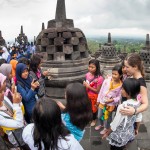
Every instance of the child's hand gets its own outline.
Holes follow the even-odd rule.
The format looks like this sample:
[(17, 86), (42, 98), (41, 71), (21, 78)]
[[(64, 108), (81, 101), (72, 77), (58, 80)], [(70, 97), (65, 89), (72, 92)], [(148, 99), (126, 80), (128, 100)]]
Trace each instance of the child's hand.
[(97, 102), (96, 106), (97, 104), (97, 108), (98, 107), (100, 103), (101, 102)]
[(83, 81), (83, 85), (87, 88), (90, 86), (86, 81)]
[(107, 104), (110, 103), (114, 101), (113, 99), (108, 99), (104, 102)]
[(102, 140), (103, 139), (107, 138), (112, 131), (111, 129), (108, 129), (106, 133), (102, 136)]
[(46, 76), (48, 76), (49, 71), (43, 71), (43, 75)]
[(56, 101), (57, 105), (61, 108), (60, 109), (64, 110), (66, 108), (60, 101)]
[(102, 137), (102, 139), (106, 139), (108, 136), (108, 134), (106, 132)]

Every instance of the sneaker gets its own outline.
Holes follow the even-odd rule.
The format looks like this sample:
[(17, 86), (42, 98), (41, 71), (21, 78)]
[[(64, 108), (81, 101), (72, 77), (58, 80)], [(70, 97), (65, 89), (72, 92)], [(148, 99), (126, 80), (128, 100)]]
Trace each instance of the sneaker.
[(100, 134), (104, 134), (109, 130), (105, 128), (100, 132)]
[(91, 123), (91, 125), (92, 127), (96, 125), (96, 120), (93, 120)]
[(101, 125), (99, 125), (95, 127), (95, 129), (96, 131), (101, 129), (103, 126)]

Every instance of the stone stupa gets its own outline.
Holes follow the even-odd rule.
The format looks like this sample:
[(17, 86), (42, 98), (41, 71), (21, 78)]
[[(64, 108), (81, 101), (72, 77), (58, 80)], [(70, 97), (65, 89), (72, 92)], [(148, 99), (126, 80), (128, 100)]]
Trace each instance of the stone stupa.
[(150, 81), (150, 45), (149, 34), (146, 35), (146, 40), (145, 45), (140, 51), (140, 56), (142, 59), (144, 63), (145, 75), (145, 79), (149, 81)]
[(111, 70), (116, 64), (120, 64), (121, 62), (121, 60), (118, 56), (116, 49), (114, 45), (111, 41), (111, 35), (112, 34), (108, 33), (108, 42), (101, 46), (101, 54), (98, 58), (98, 59), (100, 62), (101, 69), (105, 71), (103, 72), (106, 72), (107, 75), (107, 71)]
[(6, 46), (6, 44), (4, 38), (2, 36), (2, 32), (0, 30), (0, 46)]
[(28, 44), (28, 40), (27, 36), (23, 33), (23, 26), (21, 26), (21, 30), (19, 35), (16, 39), (17, 41), (20, 45), (24, 45)]
[(46, 83), (46, 87), (47, 95), (55, 99), (62, 99), (64, 98), (65, 88), (68, 83), (73, 82), (83, 82), (85, 75), (87, 72), (88, 63), (90, 59), (88, 52), (87, 40), (84, 34), (80, 29), (76, 28), (74, 28), (74, 24), (72, 19), (66, 19), (66, 18), (65, 0), (57, 0), (57, 3), (55, 19), (53, 20), (48, 21), (48, 25), (46, 30), (43, 24), (42, 25), (42, 30), (37, 37), (36, 41), (37, 53), (43, 56), (42, 64), (43, 70), (45, 70), (49, 69), (49, 71), (52, 76), (52, 80), (48, 80), (44, 83)]

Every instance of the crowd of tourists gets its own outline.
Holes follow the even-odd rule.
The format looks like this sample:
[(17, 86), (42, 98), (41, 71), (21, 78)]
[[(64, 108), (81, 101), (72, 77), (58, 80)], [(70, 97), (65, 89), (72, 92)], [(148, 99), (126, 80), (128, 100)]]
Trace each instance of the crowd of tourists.
[(142, 112), (146, 110), (148, 106), (148, 100), (146, 82), (145, 84), (143, 65), (140, 56), (135, 53), (129, 54), (121, 64), (115, 65), (112, 69), (112, 74), (105, 77), (101, 73), (99, 61), (95, 59), (90, 59), (88, 66), (88, 72), (85, 76), (85, 80), (81, 83), (74, 82), (67, 85), (65, 92), (66, 106), (59, 101), (46, 96), (45, 91), (45, 79), (50, 75), (49, 71), (42, 71), (41, 66), (41, 57), (35, 53), (35, 49), (32, 44), (28, 44), (26, 48), (24, 47), (12, 45), (8, 51), (6, 47), (0, 47), (0, 134), (7, 147), (15, 149), (34, 150), (61, 150), (59, 149), (67, 150), (84, 150), (80, 143), (80, 142), (84, 136), (85, 128), (89, 123), (98, 131), (103, 128), (101, 132), (102, 138), (108, 140), (110, 145), (110, 150), (123, 150), (127, 143), (132, 141), (138, 133), (139, 127), (142, 120)]

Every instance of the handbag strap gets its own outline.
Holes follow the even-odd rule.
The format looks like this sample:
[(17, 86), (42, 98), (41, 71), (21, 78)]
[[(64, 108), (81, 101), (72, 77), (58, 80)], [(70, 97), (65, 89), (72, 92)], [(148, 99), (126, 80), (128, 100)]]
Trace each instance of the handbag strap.
[[(20, 147), (22, 147), (19, 141), (14, 133), (13, 129), (12, 132), (12, 133), (19, 146), (21, 150), (24, 150)], [(22, 129), (21, 127), (20, 129)]]
[(97, 77), (98, 76), (94, 76), (94, 78), (93, 78), (88, 82), (90, 83), (94, 81)]
[[(8, 110), (11, 114), (13, 117), (13, 109), (10, 105), (5, 99), (3, 102), (3, 103)], [(6, 113), (6, 112), (5, 111), (5, 113)]]

